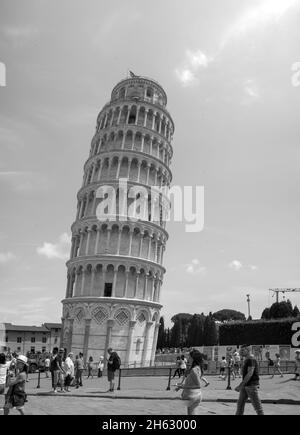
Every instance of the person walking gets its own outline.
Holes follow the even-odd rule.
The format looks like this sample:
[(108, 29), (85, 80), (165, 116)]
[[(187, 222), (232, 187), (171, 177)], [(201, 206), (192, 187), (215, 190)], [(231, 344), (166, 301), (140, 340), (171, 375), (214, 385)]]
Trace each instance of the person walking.
[(118, 354), (111, 347), (107, 350), (109, 357), (107, 364), (107, 374), (108, 380), (110, 384), (110, 388), (109, 388), (108, 392), (113, 392), (114, 390), (114, 382), (115, 374), (116, 370), (119, 370), (121, 365), (121, 360)]
[(98, 378), (101, 378), (103, 374), (104, 364), (104, 357), (102, 356), (101, 355), (99, 360), (98, 367)]
[(282, 371), (280, 369), (281, 360), (280, 358), (280, 354), (276, 353), (275, 357), (276, 357), (275, 361), (273, 365), (273, 376), (272, 374), (271, 378), (275, 378), (274, 377), (277, 371), (278, 373), (281, 377), (284, 377)]
[(88, 380), (90, 376), (91, 376), (93, 380), (93, 358), (94, 357), (90, 356), (88, 362), (87, 369), (88, 367), (88, 374), (87, 378)]
[(50, 364), (50, 359), (48, 355), (47, 355), (44, 362), (45, 372), (47, 378), (49, 378)]
[(181, 355), (180, 362), (180, 376), (185, 376), (185, 374), (187, 367), (187, 358), (186, 360), (185, 355)]
[(204, 363), (203, 356), (200, 352), (200, 362), (201, 376), (201, 380), (205, 383), (205, 387), (209, 387), (207, 386), (211, 384), (207, 381), (207, 379), (203, 376), (204, 374)]
[(74, 371), (73, 354), (74, 353), (70, 352), (67, 357), (64, 361), (63, 366), (65, 374), (65, 384), (64, 382), (65, 390), (66, 392), (70, 392), (70, 386), (74, 378)]
[(295, 360), (295, 378), (294, 376), (293, 380), (297, 380), (300, 379), (300, 349), (297, 349), (295, 352), (296, 355)]
[(224, 380), (226, 379), (225, 374), (227, 363), (226, 358), (227, 357), (223, 356), (220, 364), (220, 373), (219, 378), (223, 379)]
[(15, 380), (11, 382), (8, 390), (5, 397), (4, 415), (8, 415), (11, 409), (15, 407), (19, 411), (21, 415), (25, 415), (24, 407), (26, 400), (25, 386), (26, 384), (26, 368), (28, 360), (26, 356), (22, 355), (18, 355), (16, 359), (17, 363), (16, 362), (17, 373), (18, 373)]
[(188, 373), (184, 381), (175, 388), (175, 391), (183, 390), (181, 396), (187, 407), (187, 415), (196, 415), (196, 411), (201, 402), (202, 398), (201, 389), (201, 375), (202, 375), (200, 366), (201, 366), (202, 357), (199, 351), (194, 350), (190, 352), (190, 356), (189, 361), (191, 368)]
[(177, 374), (179, 379), (180, 379), (181, 375), (181, 359), (179, 355), (176, 359), (176, 369), (174, 373), (172, 378), (175, 378)]
[(241, 371), (240, 373), (241, 365), (241, 359), (238, 351), (236, 350), (233, 354), (233, 370), (235, 379), (237, 377), (239, 377), (240, 379), (241, 375)]
[(82, 376), (84, 368), (83, 353), (80, 352), (78, 358), (76, 358), (74, 366), (75, 366), (75, 377), (76, 389), (80, 388), (78, 387), (80, 386), (82, 387), (83, 385), (82, 380)]
[(244, 358), (244, 362), (242, 370), (242, 381), (235, 389), (235, 391), (239, 392), (239, 397), (237, 405), (236, 415), (243, 415), (245, 407), (248, 398), (249, 398), (255, 410), (258, 415), (264, 415), (264, 413), (260, 399), (258, 393), (260, 379), (259, 376), (259, 369), (257, 361), (251, 353), (251, 349), (249, 345), (243, 345), (240, 350), (240, 355)]
[[(53, 347), (52, 355), (50, 361), (50, 369), (52, 381), (52, 386), (54, 394), (55, 393), (57, 393), (57, 389), (58, 385), (61, 380), (63, 372), (62, 365), (62, 357), (64, 352), (63, 348), (61, 353), (60, 351), (60, 355), (57, 347), (55, 347), (54, 349)], [(63, 389), (63, 383), (61, 388)]]

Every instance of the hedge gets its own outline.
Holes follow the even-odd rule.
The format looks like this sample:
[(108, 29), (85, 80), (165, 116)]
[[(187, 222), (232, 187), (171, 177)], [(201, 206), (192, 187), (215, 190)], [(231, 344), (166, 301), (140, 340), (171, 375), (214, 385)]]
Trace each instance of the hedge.
[(221, 324), (219, 328), (219, 345), (239, 345), (243, 344), (262, 345), (272, 344), (276, 345), (283, 344), (290, 345), (293, 333), (291, 330), (293, 324), (300, 321), (300, 318), (287, 318), (289, 319), (271, 320), (263, 320), (240, 322), (232, 322)]

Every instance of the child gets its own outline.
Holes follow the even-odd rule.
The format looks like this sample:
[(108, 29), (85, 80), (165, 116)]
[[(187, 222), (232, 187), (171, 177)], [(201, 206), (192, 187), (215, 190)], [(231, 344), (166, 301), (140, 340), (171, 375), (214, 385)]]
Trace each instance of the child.
[(26, 395), (25, 391), (27, 364), (28, 358), (20, 354), (17, 358), (17, 363), (16, 365), (18, 370), (18, 374), (13, 382), (11, 382), (5, 398), (4, 415), (8, 415), (11, 408), (15, 407), (19, 411), (21, 415), (25, 415), (24, 412), (24, 405), (26, 401)]
[(100, 359), (98, 365), (98, 378), (101, 378), (103, 374), (104, 364), (103, 359), (104, 361), (104, 357), (102, 356), (100, 356)]

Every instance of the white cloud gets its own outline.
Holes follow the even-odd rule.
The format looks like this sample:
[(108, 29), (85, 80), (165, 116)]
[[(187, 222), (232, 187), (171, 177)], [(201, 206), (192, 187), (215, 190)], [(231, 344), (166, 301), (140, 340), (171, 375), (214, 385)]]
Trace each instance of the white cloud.
[(63, 233), (59, 238), (59, 239), (58, 243), (54, 244), (46, 242), (44, 242), (43, 246), (37, 248), (37, 253), (46, 257), (49, 259), (58, 259), (67, 260), (69, 257), (71, 244), (71, 240), (70, 236), (66, 233)]
[(16, 257), (13, 253), (9, 252), (5, 253), (0, 253), (0, 264), (5, 264), (16, 259)]
[(247, 79), (244, 84), (244, 96), (243, 103), (247, 105), (251, 104), (259, 100), (260, 100), (261, 96), (256, 81), (252, 79)]
[(258, 266), (254, 265), (249, 265), (249, 268), (253, 271), (254, 271), (258, 270)]
[(205, 266), (201, 266), (199, 260), (197, 259), (193, 259), (191, 262), (191, 263), (185, 265), (185, 269), (186, 273), (194, 275), (201, 274), (205, 274), (207, 270)]
[(179, 80), (184, 87), (190, 85), (197, 80), (197, 74), (202, 70), (208, 67), (209, 63), (214, 59), (208, 57), (205, 53), (200, 50), (193, 52), (187, 49), (185, 59), (183, 63), (182, 67), (176, 69), (175, 72)]
[(223, 40), (221, 47), (222, 48), (234, 38), (237, 38), (248, 33), (249, 31), (254, 30), (259, 26), (270, 24), (270, 23), (279, 21), (288, 12), (295, 6), (300, 4), (299, 0), (261, 0), (259, 4), (249, 9), (239, 17), (235, 24), (232, 24), (229, 31)]
[(237, 260), (233, 260), (230, 264), (229, 262), (229, 268), (230, 268), (236, 271), (239, 271), (243, 266), (241, 262)]

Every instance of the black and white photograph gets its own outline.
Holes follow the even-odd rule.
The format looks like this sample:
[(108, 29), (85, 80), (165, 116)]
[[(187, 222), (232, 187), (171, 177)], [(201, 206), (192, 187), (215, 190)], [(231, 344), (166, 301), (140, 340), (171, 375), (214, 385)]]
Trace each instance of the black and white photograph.
[(300, 0), (60, 0), (0, 0), (0, 416), (94, 416), (89, 431), (116, 431), (200, 430), (201, 416), (240, 415), (300, 415)]

